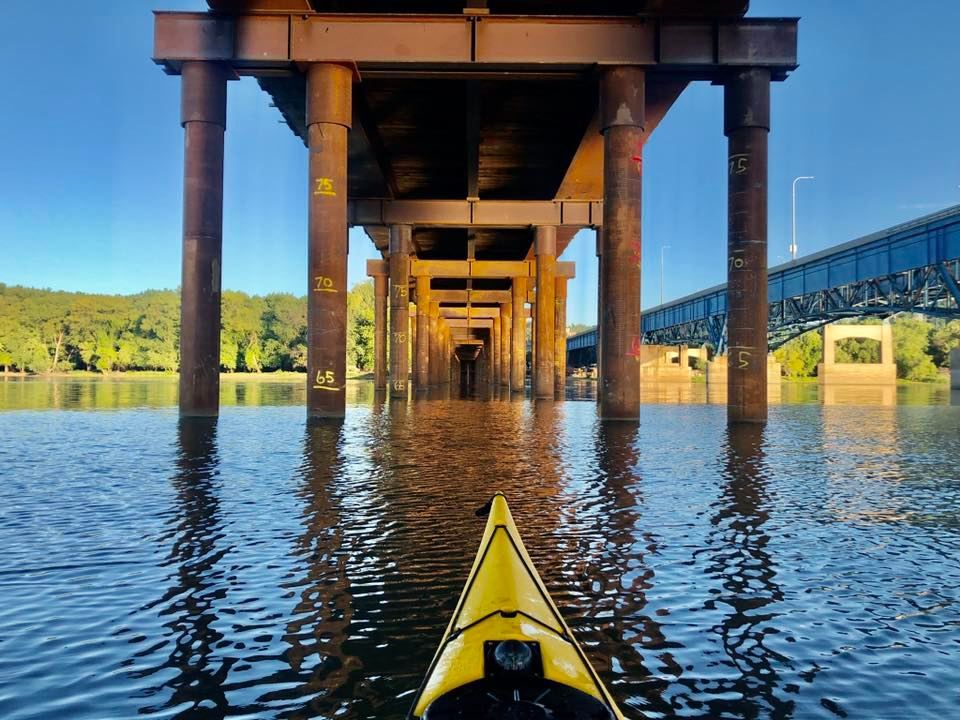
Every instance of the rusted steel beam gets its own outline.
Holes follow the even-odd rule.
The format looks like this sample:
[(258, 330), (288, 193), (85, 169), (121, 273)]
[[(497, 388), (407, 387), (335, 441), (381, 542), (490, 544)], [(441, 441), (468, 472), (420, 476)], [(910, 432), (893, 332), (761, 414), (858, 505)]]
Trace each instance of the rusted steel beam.
[(535, 247), (537, 271), (536, 286), (537, 297), (536, 310), (536, 355), (535, 397), (539, 399), (554, 399), (554, 350), (556, 253), (556, 228), (551, 226), (536, 227)]
[(374, 366), (375, 388), (379, 390), (386, 389), (387, 379), (387, 355), (386, 351), (387, 345), (387, 309), (388, 279), (386, 275), (379, 274), (374, 276)]
[[(511, 301), (511, 290), (470, 290), (469, 295), (471, 303), (482, 304), (501, 303)], [(431, 292), (431, 297), (440, 303), (459, 304), (466, 304), (468, 296), (467, 290), (443, 290), (433, 289)]]
[(425, 276), (416, 276), (417, 308), (416, 323), (417, 333), (416, 356), (416, 384), (419, 389), (423, 389), (429, 386), (430, 382), (429, 370), (430, 352), (430, 323), (429, 308), (432, 301), (430, 282), (430, 278)]
[(404, 224), (391, 227), (390, 244), (390, 300), (391, 322), (390, 351), (390, 397), (396, 399), (406, 399), (408, 395), (409, 355), (409, 267), (410, 263), (409, 256), (411, 240), (411, 227)]
[(500, 307), (479, 307), (475, 306), (467, 307), (456, 307), (444, 306), (439, 308), (439, 316), (445, 318), (495, 318), (500, 316), (501, 312)]
[(343, 417), (345, 410), (347, 290), (347, 219), (346, 215), (348, 134), (352, 116), (352, 71), (344, 66), (331, 64), (311, 65), (307, 72), (306, 110), (308, 129), (309, 164), (308, 243), (308, 344), (307, 411), (309, 417)]
[(555, 396), (559, 399), (563, 399), (566, 385), (567, 335), (566, 317), (567, 301), (567, 279), (559, 277), (555, 279), (555, 319), (554, 342), (554, 388)]
[(598, 308), (603, 372), (599, 385), (601, 419), (639, 420), (640, 390), (639, 358), (640, 354), (641, 208), (642, 158), (644, 135), (645, 72), (637, 67), (617, 67), (605, 69), (601, 76), (601, 122), (604, 135), (604, 218), (601, 273), (601, 301)]
[(351, 201), (348, 205), (351, 225), (370, 226), (404, 223), (422, 227), (471, 227), (475, 226), (504, 228), (511, 227), (523, 228), (543, 224), (579, 228), (597, 226), (602, 223), (602, 203), (598, 200), (452, 200), (373, 200), (361, 199)]
[(500, 305), (501, 339), (501, 369), (500, 384), (505, 387), (509, 388), (511, 384), (513, 339), (512, 334), (512, 302), (505, 302)]
[(770, 72), (764, 69), (754, 69), (733, 74), (725, 84), (724, 126), (728, 141), (728, 283), (727, 298), (728, 320), (728, 422), (764, 422), (767, 418), (767, 317), (768, 313), (767, 222), (768, 142), (770, 120)]
[[(451, 260), (425, 260), (413, 259), (410, 272), (416, 276), (425, 276), (443, 278), (472, 278), (505, 279), (516, 277), (536, 277), (536, 262), (524, 260), (519, 261)], [(557, 262), (555, 271), (558, 276), (571, 278), (575, 276), (575, 262)], [(368, 261), (368, 275), (371, 264), (379, 261)]]
[(217, 416), (219, 409), (219, 381), (221, 301), (223, 175), (223, 154), (226, 119), (227, 69), (214, 63), (192, 62), (184, 64), (182, 79), (181, 120), (185, 138), (183, 210), (179, 410), (181, 416)]
[(464, 318), (450, 318), (445, 321), (450, 328), (467, 328), (477, 330), (485, 329), (490, 330), (493, 326), (493, 318), (470, 319)]
[(745, 18), (729, 20), (663, 20), (655, 22), (631, 17), (571, 17), (419, 15), (329, 15), (298, 13), (252, 13), (227, 16), (209, 13), (159, 12), (155, 14), (154, 60), (175, 74), (185, 60), (213, 60), (227, 62), (240, 72), (253, 75), (290, 69), (295, 63), (352, 62), (362, 71), (388, 70), (400, 75), (447, 70), (461, 74), (471, 71), (528, 70), (542, 74), (592, 68), (598, 65), (631, 65), (660, 71), (685, 73), (692, 79), (714, 79), (719, 73), (734, 68), (763, 67), (779, 80), (797, 66), (797, 18)]
[(527, 278), (514, 278), (511, 290), (512, 296), (511, 300), (513, 321), (512, 326), (511, 371), (511, 391), (519, 393), (524, 392), (526, 373), (526, 306)]

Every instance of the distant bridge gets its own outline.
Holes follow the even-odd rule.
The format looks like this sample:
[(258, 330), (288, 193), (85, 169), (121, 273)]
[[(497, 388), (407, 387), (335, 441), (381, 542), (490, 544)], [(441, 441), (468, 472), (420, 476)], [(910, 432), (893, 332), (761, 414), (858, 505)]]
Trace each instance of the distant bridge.
[[(886, 317), (903, 311), (947, 318), (960, 318), (960, 204), (770, 269), (768, 337), (771, 351), (804, 332), (843, 318), (866, 316)], [(721, 355), (726, 352), (727, 284), (721, 284), (645, 311), (642, 318), (643, 343), (671, 345), (711, 345)], [(568, 338), (569, 365), (580, 366), (596, 363), (596, 328)]]

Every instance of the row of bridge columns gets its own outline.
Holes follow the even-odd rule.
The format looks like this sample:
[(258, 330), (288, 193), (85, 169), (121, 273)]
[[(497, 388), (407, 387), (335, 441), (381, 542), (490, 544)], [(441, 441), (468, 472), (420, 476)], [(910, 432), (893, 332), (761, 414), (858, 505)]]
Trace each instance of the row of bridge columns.
[[(391, 241), (387, 272), (367, 271), (374, 279), (375, 312), (374, 373), (376, 389), (389, 389), (392, 397), (407, 397), (407, 379), (420, 389), (451, 381), (451, 362), (458, 364), (457, 351), (458, 342), (437, 301), (432, 298), (431, 277), (424, 275), (410, 276), (410, 226), (393, 226), (391, 230)], [(534, 373), (533, 396), (545, 399), (562, 395), (566, 377), (566, 306), (568, 277), (559, 277), (547, 271), (547, 264), (557, 262), (555, 256), (546, 261), (538, 260), (537, 296), (528, 297), (526, 276), (511, 279), (511, 300), (492, 307), (468, 308), (466, 313), (490, 321), (490, 326), (482, 340), (481, 366), (485, 369), (484, 381), (524, 393), (526, 377), (526, 302), (531, 299), (532, 315), (543, 320), (534, 324), (534, 367), (544, 369)], [(411, 304), (416, 306), (415, 321), (409, 321)], [(471, 344), (475, 339), (467, 338), (458, 344)], [(413, 368), (408, 365), (407, 357), (413, 357)], [(555, 230), (551, 227), (544, 235), (551, 236)], [(412, 283), (415, 294), (410, 296), (408, 290)], [(539, 277), (549, 278), (541, 283)]]
[[(599, 403), (603, 419), (637, 420), (639, 413), (641, 210), (642, 155), (645, 138), (645, 71), (638, 67), (606, 67), (600, 75), (600, 112), (604, 151), (603, 227), (598, 244), (600, 266), (598, 355), (600, 368)], [(180, 403), (184, 415), (216, 415), (219, 402), (219, 349), (224, 137), (228, 68), (210, 61), (183, 62), (181, 120), (185, 133)], [(316, 63), (307, 68), (306, 112), (309, 158), (308, 249), (308, 414), (312, 417), (341, 417), (345, 409), (347, 258), (347, 137), (351, 125), (353, 70), (334, 63)], [(728, 140), (728, 331), (730, 354), (728, 377), (728, 417), (732, 422), (766, 420), (767, 292), (766, 250), (767, 154), (770, 72), (763, 68), (731, 72), (724, 82), (724, 130)], [(536, 397), (551, 397), (563, 375), (557, 342), (560, 328), (556, 310), (556, 228), (539, 226), (535, 231), (536, 279), (533, 388)], [(409, 326), (408, 317), (410, 226), (394, 226), (390, 234), (391, 393), (407, 394)], [(484, 347), (486, 363), (502, 384), (509, 364), (511, 389), (520, 390), (520, 330), (525, 326), (517, 295), (521, 280), (515, 280), (510, 324), (510, 357), (507, 363), (501, 320)], [(451, 338), (431, 308), (429, 324), (418, 321), (419, 336), (429, 326), (429, 350), (419, 340), (416, 357), (453, 357)], [(384, 381), (385, 342), (377, 343), (378, 382)]]

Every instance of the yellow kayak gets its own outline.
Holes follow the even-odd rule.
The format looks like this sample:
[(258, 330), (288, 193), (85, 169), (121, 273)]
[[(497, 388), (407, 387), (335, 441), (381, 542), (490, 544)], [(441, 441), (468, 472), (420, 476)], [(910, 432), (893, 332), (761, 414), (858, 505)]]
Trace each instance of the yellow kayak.
[(623, 720), (623, 715), (576, 642), (532, 564), (522, 542), (504, 496), (498, 492), (489, 504), (489, 515), (480, 548), (452, 618), (418, 692), (408, 717), (413, 720)]

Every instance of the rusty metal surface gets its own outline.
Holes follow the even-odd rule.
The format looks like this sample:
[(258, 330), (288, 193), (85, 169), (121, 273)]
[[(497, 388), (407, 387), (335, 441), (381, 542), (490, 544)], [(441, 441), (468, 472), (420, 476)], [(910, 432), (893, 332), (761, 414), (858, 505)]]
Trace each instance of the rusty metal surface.
[(607, 111), (601, 118), (604, 134), (604, 164), (605, 176), (604, 223), (601, 252), (600, 347), (603, 363), (598, 392), (601, 418), (638, 421), (640, 398), (640, 376), (638, 359), (640, 355), (641, 227), (642, 154), (645, 138), (642, 100), (645, 77), (642, 69), (620, 68), (606, 71), (602, 77), (601, 107)]
[(439, 382), (439, 364), (440, 360), (438, 331), (439, 333), (439, 303), (432, 299), (428, 308), (428, 324), (427, 329), (428, 335), (429, 357), (428, 372), (430, 385), (437, 385)]
[(499, 306), (501, 325), (501, 378), (500, 382), (502, 386), (510, 387), (511, 383), (513, 338), (512, 333), (512, 302), (504, 302)]
[[(409, 326), (410, 242), (411, 227), (404, 225), (391, 226), (389, 266), (390, 270), (390, 384), (390, 398), (405, 399), (408, 395), (409, 355), (410, 330)], [(345, 344), (339, 348), (342, 354), (345, 350)]]
[(431, 295), (430, 278), (425, 276), (416, 276), (416, 301), (417, 305), (416, 328), (417, 335), (415, 377), (418, 388), (427, 388), (430, 383), (429, 369), (430, 365), (430, 324), (429, 309), (432, 299)]
[[(441, 71), (489, 73), (505, 69), (537, 73), (541, 77), (552, 72), (568, 76), (596, 65), (635, 65), (667, 72), (687, 72), (694, 79), (712, 79), (720, 69), (733, 66), (769, 68), (777, 78), (796, 68), (796, 18), (716, 18), (713, 33), (702, 30), (710, 23), (682, 19), (651, 22), (635, 17), (538, 17), (526, 15), (351, 15), (345, 14), (253, 13), (233, 15), (156, 12), (153, 59), (175, 73), (184, 60), (224, 60), (241, 72), (252, 74), (289, 69), (291, 63), (354, 62), (361, 72), (390, 70), (392, 76), (418, 77)], [(276, 17), (287, 20), (287, 28)]]
[[(491, 13), (520, 13), (554, 15), (576, 14), (581, 15), (605, 15), (694, 16), (702, 15), (717, 16), (740, 16), (746, 13), (750, 0), (487, 0), (481, 5)], [(209, 7), (218, 11), (231, 13), (261, 11), (399, 13), (444, 13), (461, 14), (466, 4), (463, 0), (417, 0), (402, 2), (395, 0), (208, 0)]]
[(554, 396), (562, 400), (566, 383), (567, 352), (567, 324), (566, 320), (567, 300), (567, 279), (559, 277), (555, 279), (555, 293), (554, 360)]
[(224, 68), (212, 63), (194, 62), (185, 65), (182, 80), (181, 118), (184, 129), (184, 167), (180, 350), (179, 409), (182, 416), (217, 416), (219, 409), (219, 390), (222, 240), (223, 168), (226, 92), (226, 74)]
[(347, 227), (346, 208), (347, 168), (347, 133), (342, 108), (349, 108), (353, 77), (349, 70), (337, 65), (311, 66), (308, 72), (307, 93), (308, 106), (307, 115), (314, 121), (309, 125), (308, 230), (308, 338), (307, 412), (309, 417), (342, 417), (345, 413), (347, 281)]
[(388, 275), (378, 274), (374, 276), (374, 366), (375, 388), (379, 390), (387, 389), (387, 314)]
[(770, 120), (770, 74), (761, 69), (737, 74), (725, 86), (725, 129), (728, 139), (728, 283), (727, 298), (728, 320), (728, 421), (733, 422), (764, 422), (767, 417), (767, 328), (768, 305), (767, 228), (768, 139)]
[(512, 314), (513, 318), (512, 329), (511, 370), (511, 391), (516, 392), (524, 392), (526, 372), (526, 334), (525, 307), (527, 287), (527, 278), (514, 278), (511, 290)]
[(388, 200), (358, 199), (347, 203), (350, 225), (370, 226), (403, 223), (424, 227), (459, 227), (486, 226), (500, 228), (520, 227), (525, 228), (535, 225), (571, 226), (577, 228), (602, 225), (602, 202), (586, 200), (449, 200)]
[(537, 399), (554, 399), (554, 376), (555, 282), (557, 265), (556, 256), (556, 228), (551, 226), (536, 227), (536, 310), (536, 340), (534, 360), (536, 367), (534, 394)]

